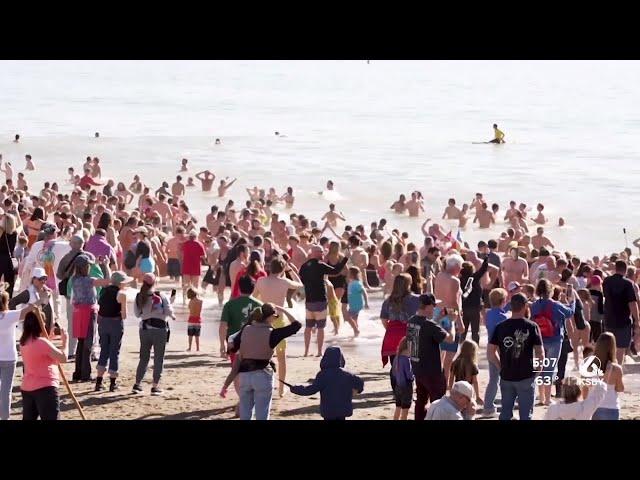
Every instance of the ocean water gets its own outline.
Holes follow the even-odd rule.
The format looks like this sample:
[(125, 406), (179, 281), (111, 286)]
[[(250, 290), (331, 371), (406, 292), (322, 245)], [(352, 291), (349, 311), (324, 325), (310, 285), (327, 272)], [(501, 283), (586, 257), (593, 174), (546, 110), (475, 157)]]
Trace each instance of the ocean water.
[[(130, 181), (135, 172), (156, 189), (162, 180), (173, 181), (182, 157), (190, 158), (191, 174), (208, 167), (220, 178), (239, 177), (229, 196), (243, 204), (248, 186), (275, 187), (279, 193), (291, 185), (297, 198), (294, 210), (316, 219), (326, 211), (329, 201), (317, 195), (332, 178), (338, 193), (332, 198), (353, 226), (386, 217), (391, 225), (418, 236), (422, 220), (397, 216), (387, 208), (401, 194), (420, 189), (426, 198), (426, 216), (439, 219), (449, 197), (456, 197), (458, 204), (470, 201), (476, 191), (483, 192), (488, 203), (498, 202), (502, 216), (510, 199), (534, 207), (542, 201), (551, 220), (546, 232), (557, 247), (584, 255), (601, 255), (625, 247), (624, 226), (631, 241), (640, 235), (636, 205), (640, 199), (636, 186), (640, 171), (637, 142), (640, 132), (640, 62), (625, 61), (382, 61), (356, 61), (0, 61), (0, 153), (19, 170), (24, 167), (24, 153), (32, 154), (38, 171), (26, 174), (28, 183), (39, 189), (44, 180), (64, 182), (68, 166), (79, 169), (87, 155), (101, 157), (103, 176)], [(207, 211), (212, 204), (225, 204), (214, 195), (191, 190), (186, 199), (196, 213)], [(491, 231), (478, 232), (470, 223), (462, 237), (471, 242), (494, 237), (505, 228), (501, 220)], [(494, 121), (506, 133), (507, 145), (473, 145), (491, 138)], [(567, 227), (556, 227), (559, 215), (566, 219)], [(11, 143), (16, 132), (22, 136), (21, 144)], [(275, 130), (287, 135), (285, 139), (274, 136)], [(223, 139), (219, 147), (212, 143), (216, 137)]]

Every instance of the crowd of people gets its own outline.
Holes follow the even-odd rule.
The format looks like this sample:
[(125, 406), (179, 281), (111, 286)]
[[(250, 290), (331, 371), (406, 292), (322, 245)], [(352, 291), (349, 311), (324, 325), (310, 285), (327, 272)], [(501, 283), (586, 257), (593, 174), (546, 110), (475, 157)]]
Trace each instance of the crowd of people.
[[(517, 401), (520, 420), (532, 419), (535, 404), (550, 407), (546, 418), (620, 418), (619, 393), (624, 390), (622, 368), (627, 354), (636, 355), (640, 338), (638, 304), (639, 261), (630, 250), (588, 259), (559, 251), (545, 234), (544, 205), (537, 205), (537, 216), (530, 217), (526, 204), (509, 203), (503, 232), (472, 247), (427, 218), (420, 241), (388, 225), (384, 218), (369, 225), (345, 225), (348, 219), (333, 203), (318, 221), (292, 211), (296, 200), (291, 186), (279, 195), (275, 189), (247, 188), (248, 200), (237, 204), (227, 196), (237, 179), (221, 179), (217, 193), (227, 204), (213, 205), (205, 218), (197, 219), (186, 201), (197, 178), (203, 192), (211, 191), (216, 175), (207, 169), (189, 178), (189, 161), (183, 158), (174, 184), (164, 183), (155, 191), (136, 174), (130, 184), (102, 178), (100, 158), (87, 156), (79, 176), (72, 167), (65, 185), (47, 181), (39, 191), (28, 184), (25, 173), (36, 168), (30, 154), (15, 183), (10, 163), (0, 164), (7, 181), (0, 188), (0, 272), (4, 283), (0, 295), (0, 417), (7, 420), (19, 344), (25, 371), (21, 387), (24, 419), (59, 417), (58, 363), (75, 360), (72, 382), (95, 382), (95, 391), (105, 390), (104, 377), (108, 372), (110, 392), (122, 388), (117, 378), (127, 309), (126, 287), (139, 288), (132, 306), (139, 323), (140, 353), (132, 394), (145, 392), (143, 383), (153, 349), (152, 395), (162, 395), (161, 378), (176, 300), (188, 306), (188, 349), (199, 349), (203, 318), (213, 314), (202, 306), (209, 291), (223, 308), (219, 321), (220, 356), (231, 361), (231, 370), (219, 394), (225, 398), (232, 383), (239, 399), (236, 409), (240, 419), (269, 419), (275, 379), (280, 398), (288, 387), (299, 396), (321, 392), (321, 416), (339, 420), (353, 415), (352, 399), (366, 387), (361, 378), (345, 370), (345, 359), (339, 347), (324, 348), (327, 318), (336, 336), (346, 322), (356, 338), (360, 333), (362, 312), (373, 298), (383, 298), (380, 317), (385, 332), (380, 351), (383, 367), (389, 364), (390, 394), (396, 404), (395, 419), (406, 419), (413, 405), (415, 419), (469, 419), (496, 415), (498, 390), (501, 398), (500, 419), (510, 420)], [(321, 357), (319, 374), (310, 386), (287, 384), (287, 339), (303, 329), (304, 355)], [(458, 220), (463, 229), (472, 210), (481, 230), (498, 224), (499, 204), (489, 205), (480, 192), (460, 210), (452, 197), (441, 218)], [(571, 352), (576, 369), (588, 358), (596, 358), (602, 378), (587, 385), (568, 373)], [(391, 207), (392, 212), (418, 218), (424, 210), (422, 192), (413, 191), (408, 202), (403, 194)], [(482, 325), (487, 335), (488, 383), (479, 380)], [(304, 302), (305, 318), (300, 321), (289, 312), (295, 302)], [(170, 295), (158, 288), (159, 278), (175, 287)], [(33, 309), (41, 311), (45, 321), (42, 328)], [(22, 325), (22, 335), (17, 343), (17, 325)]]

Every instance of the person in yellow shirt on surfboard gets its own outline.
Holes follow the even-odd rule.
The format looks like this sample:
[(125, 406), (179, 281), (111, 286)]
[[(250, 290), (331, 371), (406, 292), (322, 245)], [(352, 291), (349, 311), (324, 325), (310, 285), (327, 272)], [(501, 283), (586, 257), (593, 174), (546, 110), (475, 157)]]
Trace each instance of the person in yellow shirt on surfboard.
[(495, 138), (487, 143), (491, 143), (500, 144), (505, 143), (504, 137), (504, 133), (500, 130), (498, 128), (497, 124), (494, 124), (493, 126)]

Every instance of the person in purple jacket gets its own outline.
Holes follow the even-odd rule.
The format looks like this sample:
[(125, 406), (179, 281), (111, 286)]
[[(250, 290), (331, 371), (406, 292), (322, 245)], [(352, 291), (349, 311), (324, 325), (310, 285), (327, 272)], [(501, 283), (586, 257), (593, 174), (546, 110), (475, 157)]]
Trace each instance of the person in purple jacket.
[(539, 388), (539, 405), (551, 405), (551, 388), (554, 383), (565, 329), (565, 321), (575, 314), (575, 297), (572, 287), (568, 284), (566, 296), (568, 306), (551, 299), (554, 287), (548, 279), (542, 279), (537, 283), (536, 292), (538, 299), (531, 306), (531, 318), (540, 328), (546, 361), (540, 376), (540, 380), (537, 380)]
[(398, 346), (397, 353), (392, 365), (393, 374), (395, 378), (394, 396), (396, 407), (394, 414), (394, 420), (406, 420), (412, 403), (413, 395), (413, 383), (414, 377), (410, 358), (410, 354), (407, 337), (403, 337)]

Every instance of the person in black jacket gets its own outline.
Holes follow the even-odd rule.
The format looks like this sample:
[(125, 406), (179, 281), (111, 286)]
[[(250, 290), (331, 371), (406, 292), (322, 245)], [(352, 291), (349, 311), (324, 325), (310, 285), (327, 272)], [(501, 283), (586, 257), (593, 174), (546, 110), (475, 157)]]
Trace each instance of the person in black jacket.
[(324, 329), (326, 325), (327, 311), (327, 301), (326, 286), (324, 280), (325, 275), (336, 275), (340, 273), (346, 264), (350, 256), (350, 252), (347, 250), (345, 257), (334, 266), (329, 265), (321, 260), (324, 253), (323, 249), (320, 245), (315, 245), (310, 249), (309, 259), (300, 267), (299, 274), (305, 290), (305, 296), (306, 322), (304, 334), (305, 350), (304, 357), (308, 356), (312, 329), (317, 326), (317, 336), (318, 350), (317, 357), (322, 356), (322, 350), (324, 339)]
[(13, 291), (15, 283), (16, 273), (14, 268), (12, 259), (17, 240), (16, 220), (14, 216), (5, 212), (0, 207), (0, 276), (8, 285), (7, 292), (11, 298), (13, 295)]
[(352, 398), (355, 393), (361, 393), (364, 388), (364, 381), (359, 377), (343, 369), (346, 363), (339, 346), (327, 347), (320, 364), (320, 371), (309, 386), (297, 385), (290, 387), (291, 392), (297, 395), (308, 396), (320, 392), (320, 414), (324, 420), (344, 420), (353, 414)]

